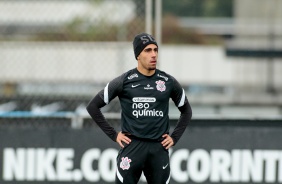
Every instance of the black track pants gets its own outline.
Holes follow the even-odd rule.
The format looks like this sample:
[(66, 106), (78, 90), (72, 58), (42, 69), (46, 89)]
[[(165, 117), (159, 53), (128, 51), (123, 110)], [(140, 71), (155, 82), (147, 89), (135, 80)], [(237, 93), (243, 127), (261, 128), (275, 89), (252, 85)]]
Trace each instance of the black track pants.
[(146, 178), (148, 184), (168, 184), (170, 179), (170, 174), (169, 155), (168, 151), (161, 144), (161, 142), (146, 141), (137, 139), (132, 139), (131, 143), (125, 146), (125, 148), (121, 149), (117, 157), (117, 167), (116, 180), (116, 184), (137, 184), (143, 171)]

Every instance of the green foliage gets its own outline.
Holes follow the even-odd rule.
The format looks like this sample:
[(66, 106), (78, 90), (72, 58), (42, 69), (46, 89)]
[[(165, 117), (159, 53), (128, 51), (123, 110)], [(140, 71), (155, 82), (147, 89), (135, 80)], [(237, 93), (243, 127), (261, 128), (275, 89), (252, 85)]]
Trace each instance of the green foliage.
[(233, 0), (178, 0), (174, 1), (170, 0), (163, 0), (163, 10), (164, 14), (172, 14), (176, 16), (200, 17), (232, 17), (233, 15)]
[(168, 15), (164, 17), (162, 31), (163, 29), (162, 36), (162, 42), (165, 44), (202, 44), (200, 45), (207, 44), (222, 44), (223, 40), (224, 39), (218, 36), (209, 36), (201, 34), (195, 29), (189, 29), (181, 28), (179, 25), (176, 17), (171, 15)]
[[(196, 30), (194, 29), (181, 28), (177, 20), (177, 16), (204, 17), (232, 17), (233, 12), (232, 11), (233, 0), (175, 0), (177, 1), (169, 0), (163, 0), (163, 25), (162, 29), (163, 33), (162, 41), (166, 44), (217, 44), (222, 42), (222, 38), (215, 36), (209, 36), (201, 34)], [(96, 20), (96, 22), (91, 21), (88, 17), (77, 17), (67, 24), (62, 26), (59, 30), (50, 31), (36, 35), (33, 39), (35, 40), (46, 41), (132, 41), (132, 39), (136, 34), (144, 31), (145, 24), (144, 21), (144, 2), (139, 0), (133, 0), (136, 4), (137, 17), (130, 22), (124, 25), (111, 24), (102, 19)], [(120, 40), (120, 35), (122, 31), (122, 40)], [(99, 3), (99, 1), (95, 1), (95, 3)]]

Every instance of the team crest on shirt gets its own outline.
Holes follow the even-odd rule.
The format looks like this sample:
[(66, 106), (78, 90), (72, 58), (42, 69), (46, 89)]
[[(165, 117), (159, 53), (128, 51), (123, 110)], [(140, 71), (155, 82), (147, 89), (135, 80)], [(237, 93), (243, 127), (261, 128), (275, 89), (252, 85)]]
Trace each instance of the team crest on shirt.
[(157, 80), (159, 81), (156, 81), (157, 86), (156, 86), (158, 91), (161, 91), (162, 92), (166, 90), (165, 82), (161, 80)]
[(131, 159), (130, 159), (127, 157), (123, 157), (121, 158), (122, 160), (120, 163), (120, 168), (122, 168), (123, 170), (127, 170), (131, 167), (130, 166)]

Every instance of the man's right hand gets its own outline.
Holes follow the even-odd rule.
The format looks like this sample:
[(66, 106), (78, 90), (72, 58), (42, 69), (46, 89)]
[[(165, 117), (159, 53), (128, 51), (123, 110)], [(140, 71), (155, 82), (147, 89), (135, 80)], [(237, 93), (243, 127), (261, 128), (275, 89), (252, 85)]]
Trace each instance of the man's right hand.
[(130, 144), (131, 140), (131, 139), (126, 136), (126, 134), (124, 134), (121, 132), (119, 132), (117, 136), (116, 141), (123, 149), (124, 147), (123, 142), (127, 144)]

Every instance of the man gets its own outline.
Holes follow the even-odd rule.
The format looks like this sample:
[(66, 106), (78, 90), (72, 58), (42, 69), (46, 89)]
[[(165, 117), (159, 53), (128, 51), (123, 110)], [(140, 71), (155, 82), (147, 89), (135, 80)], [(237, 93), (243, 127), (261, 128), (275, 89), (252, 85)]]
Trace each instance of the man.
[[(152, 36), (143, 32), (134, 38), (133, 45), (135, 57), (137, 61), (137, 68), (130, 70), (114, 79), (88, 103), (87, 110), (93, 119), (99, 126), (112, 140), (117, 142), (121, 148), (117, 157), (117, 166), (116, 183), (137, 184), (143, 171), (148, 184), (165, 184), (169, 183), (170, 177), (170, 170), (168, 149), (172, 146), (176, 144), (185, 130), (192, 116), (192, 111), (184, 91), (175, 78), (168, 74), (156, 68), (158, 56), (158, 44)], [(105, 119), (100, 109), (116, 97), (119, 98), (121, 106), (121, 132), (117, 132)], [(171, 134), (169, 134), (169, 99), (171, 98), (181, 113), (181, 115), (175, 128)]]

